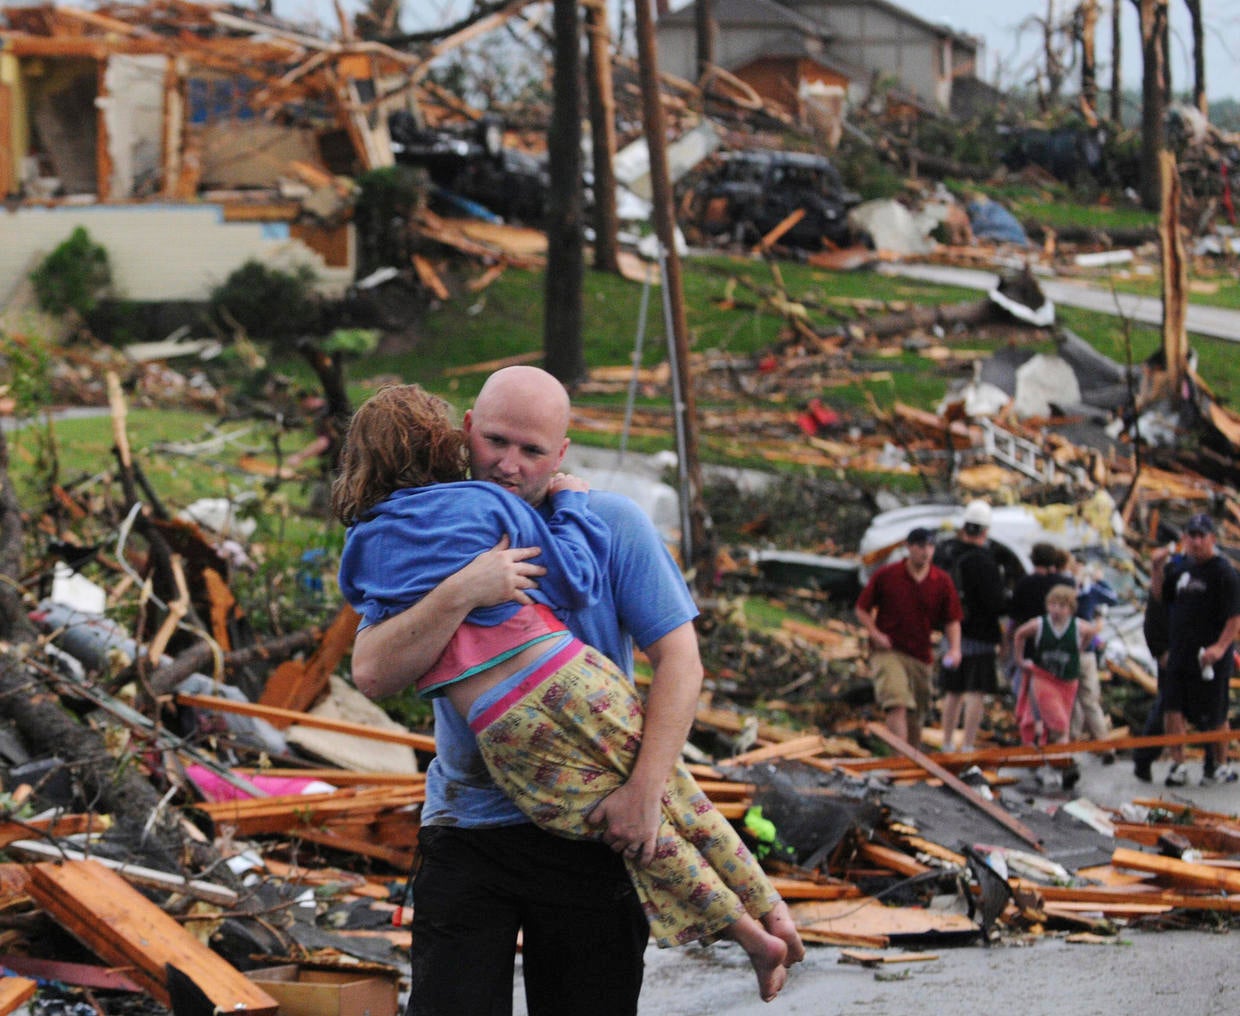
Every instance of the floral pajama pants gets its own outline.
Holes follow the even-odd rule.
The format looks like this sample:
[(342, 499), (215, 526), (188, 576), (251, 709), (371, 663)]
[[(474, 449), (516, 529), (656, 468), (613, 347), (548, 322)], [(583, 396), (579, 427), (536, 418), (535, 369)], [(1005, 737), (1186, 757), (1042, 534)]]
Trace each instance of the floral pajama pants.
[[(594, 806), (624, 783), (632, 768), (642, 737), (643, 708), (633, 686), (605, 655), (573, 639), (520, 679), (495, 702), (470, 715), (480, 750), (497, 785), (541, 828), (576, 839), (598, 839), (602, 833), (585, 819)], [(731, 823), (716, 809), (683, 765), (677, 765), (664, 793), (655, 859), (647, 867), (625, 861), (659, 947), (667, 947), (701, 939), (712, 940), (745, 912), (761, 919), (780, 898)]]

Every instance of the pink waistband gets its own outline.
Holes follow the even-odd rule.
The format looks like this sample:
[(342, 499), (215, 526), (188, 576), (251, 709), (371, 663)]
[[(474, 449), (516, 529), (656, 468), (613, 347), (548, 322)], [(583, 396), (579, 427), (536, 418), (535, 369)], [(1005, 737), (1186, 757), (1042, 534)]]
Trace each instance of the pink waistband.
[(522, 698), (558, 671), (584, 648), (584, 644), (575, 638), (570, 638), (564, 645), (538, 664), (528, 673), (485, 710), (469, 721), (470, 728), (476, 735), (506, 712), (514, 703)]

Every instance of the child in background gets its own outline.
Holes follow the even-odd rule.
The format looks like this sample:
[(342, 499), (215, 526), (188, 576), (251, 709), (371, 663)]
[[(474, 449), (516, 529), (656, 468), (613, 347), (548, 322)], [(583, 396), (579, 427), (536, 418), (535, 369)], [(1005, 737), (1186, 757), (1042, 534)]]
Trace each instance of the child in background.
[(1013, 632), (1013, 658), (1019, 661), (1023, 674), (1016, 712), (1023, 744), (1064, 743), (1068, 741), (1071, 716), (1080, 674), (1082, 650), (1090, 644), (1098, 631), (1098, 624), (1076, 618), (1077, 593), (1071, 585), (1054, 585), (1045, 596), (1046, 613), (1023, 623)]

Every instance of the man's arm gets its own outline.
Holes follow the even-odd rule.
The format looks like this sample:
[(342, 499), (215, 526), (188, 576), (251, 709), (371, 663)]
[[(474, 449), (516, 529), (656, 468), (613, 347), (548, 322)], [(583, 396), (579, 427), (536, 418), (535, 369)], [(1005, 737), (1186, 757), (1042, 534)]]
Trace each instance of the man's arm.
[(1150, 582), (1148, 590), (1148, 596), (1153, 599), (1162, 601), (1167, 564), (1171, 554), (1170, 547), (1159, 547), (1152, 552), (1150, 558)]
[(696, 713), (703, 676), (696, 631), (691, 622), (685, 622), (644, 649), (654, 669), (647, 700), (642, 739), (633, 770), (625, 784), (598, 804), (589, 815), (590, 822), (605, 825), (603, 840), (617, 852), (633, 846), (639, 847), (638, 861), (645, 866), (653, 860), (662, 799), (667, 782), (680, 756)]
[(1232, 650), (1234, 644), (1240, 636), (1240, 614), (1229, 616), (1217, 641), (1203, 648), (1202, 663), (1214, 664)]
[(475, 608), (515, 600), (524, 604), (531, 602), (524, 590), (537, 587), (536, 578), (546, 570), (527, 561), (541, 552), (539, 547), (509, 549), (507, 534), (498, 544), (440, 583), (412, 607), (380, 623), (361, 629), (356, 636), (352, 657), (352, 678), (357, 688), (370, 699), (383, 699), (410, 687), (434, 664), (466, 616)]
[(854, 609), (856, 617), (868, 633), (871, 649), (886, 650), (891, 649), (892, 643), (890, 637), (879, 629), (876, 622), (877, 608), (867, 609), (858, 604)]

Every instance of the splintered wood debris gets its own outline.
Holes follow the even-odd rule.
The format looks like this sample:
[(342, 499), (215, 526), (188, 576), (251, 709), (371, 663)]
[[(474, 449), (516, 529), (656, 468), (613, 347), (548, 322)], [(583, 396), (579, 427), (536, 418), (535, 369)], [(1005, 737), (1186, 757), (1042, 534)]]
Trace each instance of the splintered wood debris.
[[(136, 567), (172, 617), (202, 618), (215, 649), (184, 628), (148, 619), (136, 629), (45, 602), (30, 616), (44, 634), (2, 657), (0, 703), (70, 703), (89, 716), (94, 739), (77, 749), (67, 736), (39, 744), (45, 713), (14, 719), (47, 761), (15, 767), (0, 836), (14, 862), (5, 868), (6, 914), (40, 915), (79, 940), (83, 963), (69, 963), (53, 948), (56, 976), (69, 983), (97, 984), (102, 965), (123, 968), (131, 989), (167, 1005), (190, 985), (219, 1008), (274, 1011), (261, 985), (243, 976), (257, 961), (334, 969), (362, 962), (394, 979), (401, 978), (409, 917), (401, 885), (412, 865), (433, 737), (395, 725), (351, 718), (348, 685), (333, 675), (344, 661), (358, 618), (346, 608), (299, 637), (248, 643), (241, 608), (228, 587), (230, 566), (205, 528), (171, 520), (158, 500), (135, 511), (146, 478), (125, 437), (125, 404), (115, 377), (110, 380), (121, 505), (85, 507), (71, 491), (55, 493), (61, 540), (102, 514), (126, 519), (116, 548), (94, 548), (122, 584)], [(1072, 755), (1181, 741), (1194, 747), (1227, 734), (1139, 738), (1119, 727), (1109, 739), (1036, 750), (990, 742), (974, 753), (929, 755), (916, 751), (842, 702), (799, 727), (759, 717), (717, 692), (703, 697), (688, 753), (705, 791), (763, 854), (809, 941), (873, 950), (928, 941), (970, 943), (999, 933), (1030, 934), (1053, 927), (1109, 933), (1125, 922), (1163, 919), (1170, 911), (1229, 913), (1240, 907), (1233, 875), (1225, 864), (1240, 840), (1235, 818), (1158, 801), (1084, 812), (1069, 844), (1040, 815), (1016, 808), (1005, 791), (1038, 766), (1066, 766)], [(858, 626), (843, 618), (790, 622), (765, 646), (750, 634), (748, 653), (806, 654), (822, 661), (812, 675), (864, 674), (864, 642)], [(939, 842), (919, 826), (917, 797), (901, 799), (898, 812), (885, 801), (898, 787), (903, 794), (947, 795), (966, 810), (955, 834), (1004, 865), (1005, 902), (986, 910), (982, 885), (958, 842)], [(800, 445), (821, 455), (792, 413), (737, 413), (730, 426), (768, 431), (770, 450)], [(149, 801), (133, 812), (82, 791), (118, 765), (150, 788)], [(5, 930), (9, 950), (39, 957), (47, 930), (28, 919)], [(125, 652), (141, 691), (124, 691), (112, 672)], [(796, 717), (807, 680), (784, 681), (787, 715)], [(923, 894), (959, 893), (956, 910), (926, 909)], [(136, 830), (158, 813), (161, 846), (146, 844)], [(748, 824), (759, 807), (775, 827), (773, 842)], [(409, 768), (382, 771), (395, 746), (409, 752)], [(1171, 472), (1156, 484), (1196, 490), (1193, 477)], [(200, 945), (195, 927), (233, 929)], [(899, 419), (933, 431), (935, 424), (901, 409)], [(1083, 848), (1090, 866), (1077, 872), (1067, 861)], [(827, 677), (826, 698), (844, 694), (839, 678)], [(721, 624), (708, 639), (734, 639), (737, 631)], [(885, 962), (873, 952), (853, 954), (852, 962)], [(304, 891), (314, 885), (308, 934)], [(720, 689), (741, 678), (716, 674)], [(1130, 679), (1118, 666), (1109, 681)], [(28, 997), (16, 983), (11, 998)]]

